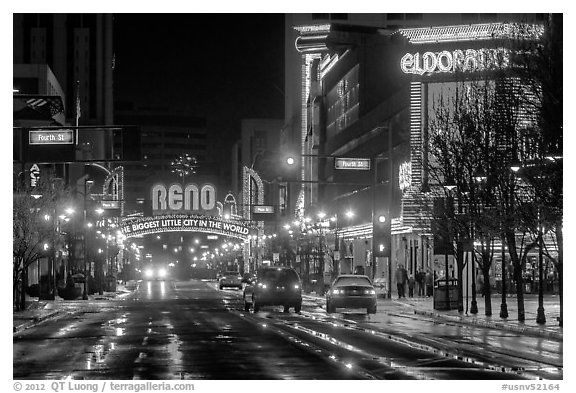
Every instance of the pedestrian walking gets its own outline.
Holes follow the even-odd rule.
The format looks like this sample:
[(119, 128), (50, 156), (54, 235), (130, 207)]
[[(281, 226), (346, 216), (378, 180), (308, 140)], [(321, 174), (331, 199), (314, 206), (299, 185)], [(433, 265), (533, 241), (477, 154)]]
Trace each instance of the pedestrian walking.
[(415, 278), (418, 289), (418, 296), (424, 296), (425, 294), (425, 272), (421, 270), (418, 270), (416, 274)]
[(408, 280), (407, 272), (403, 265), (400, 264), (397, 268), (397, 269), (395, 273), (396, 285), (397, 283), (398, 298), (405, 297), (405, 290), (406, 284)]
[(432, 296), (433, 292), (433, 276), (429, 268), (426, 272), (425, 275), (426, 295), (428, 297)]
[(415, 281), (416, 283), (415, 278), (413, 274), (410, 274), (408, 280), (408, 295), (410, 298), (414, 297), (414, 293)]

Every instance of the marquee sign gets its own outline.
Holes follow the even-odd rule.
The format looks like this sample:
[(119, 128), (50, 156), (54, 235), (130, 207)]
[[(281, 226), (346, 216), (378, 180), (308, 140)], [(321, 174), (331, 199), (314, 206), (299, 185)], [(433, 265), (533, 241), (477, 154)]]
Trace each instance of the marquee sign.
[(223, 220), (217, 217), (198, 215), (162, 215), (150, 217), (143, 217), (134, 219), (130, 219), (123, 222), (120, 229), (127, 238), (138, 236), (160, 233), (181, 231), (198, 232), (223, 235), (244, 240), (246, 240), (250, 231), (250, 227), (240, 222), (233, 220)]
[(473, 49), (448, 51), (416, 53), (407, 53), (401, 58), (400, 63), (401, 70), (405, 73), (421, 75), (428, 74), (463, 72), (476, 72), (500, 68), (507, 68), (509, 65), (510, 51), (504, 48), (498, 48), (488, 49), (484, 48), (479, 50)]

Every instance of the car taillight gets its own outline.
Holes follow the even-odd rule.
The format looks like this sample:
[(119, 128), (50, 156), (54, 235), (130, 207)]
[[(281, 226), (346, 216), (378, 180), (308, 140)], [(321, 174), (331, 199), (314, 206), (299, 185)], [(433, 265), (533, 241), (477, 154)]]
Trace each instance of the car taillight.
[(367, 290), (364, 291), (365, 294), (374, 295), (376, 294), (375, 290), (371, 289)]

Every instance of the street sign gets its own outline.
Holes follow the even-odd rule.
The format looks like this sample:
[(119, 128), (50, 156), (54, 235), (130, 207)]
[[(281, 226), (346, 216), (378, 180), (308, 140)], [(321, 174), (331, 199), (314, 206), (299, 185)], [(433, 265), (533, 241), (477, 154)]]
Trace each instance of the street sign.
[(253, 206), (253, 213), (258, 214), (273, 214), (274, 212), (274, 206), (268, 205), (257, 205)]
[(29, 130), (29, 145), (57, 145), (74, 144), (74, 134), (73, 130), (69, 129), (61, 129), (57, 130)]
[(366, 158), (336, 158), (334, 163), (335, 169), (346, 170), (370, 170), (370, 159)]
[(101, 204), (102, 209), (108, 210), (109, 209), (120, 209), (120, 205), (119, 201), (102, 201)]

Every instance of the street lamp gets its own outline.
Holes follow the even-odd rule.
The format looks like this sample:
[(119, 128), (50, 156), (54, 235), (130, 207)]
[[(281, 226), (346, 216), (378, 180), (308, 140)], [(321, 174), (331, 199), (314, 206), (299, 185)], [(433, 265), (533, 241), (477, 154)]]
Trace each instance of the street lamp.
[(543, 248), (544, 244), (543, 239), (543, 231), (542, 224), (541, 220), (540, 207), (538, 207), (538, 231), (539, 253), (539, 268), (538, 273), (539, 279), (538, 292), (538, 304), (536, 322), (539, 324), (545, 324), (546, 320), (543, 303)]
[(87, 195), (88, 191), (93, 185), (95, 181), (86, 179), (84, 182), (84, 193), (83, 197), (84, 202), (83, 207), (83, 217), (84, 221), (83, 230), (84, 234), (83, 239), (84, 263), (84, 283), (82, 299), (87, 301), (88, 297), (88, 290), (87, 286), (88, 280), (88, 261), (87, 238), (87, 228), (93, 226), (87, 222)]

